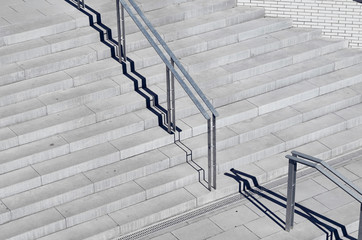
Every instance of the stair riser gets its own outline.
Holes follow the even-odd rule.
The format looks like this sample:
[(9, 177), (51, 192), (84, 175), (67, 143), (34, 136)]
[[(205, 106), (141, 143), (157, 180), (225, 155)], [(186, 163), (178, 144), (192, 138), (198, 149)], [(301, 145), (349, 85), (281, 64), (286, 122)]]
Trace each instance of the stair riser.
[(87, 186), (82, 188), (80, 188), (75, 190), (67, 193), (62, 194), (52, 198), (49, 198), (45, 200), (16, 209), (12, 210), (11, 209), (12, 219), (13, 220), (26, 216), (27, 216), (32, 214), (64, 203), (92, 194), (94, 189), (92, 184)]
[(109, 178), (105, 180), (97, 182), (94, 183), (95, 192), (102, 191), (121, 184), (149, 175), (153, 173), (159, 172), (166, 169), (170, 166), (169, 163), (169, 159), (167, 159), (162, 161), (155, 164), (144, 166), (143, 168), (139, 168), (120, 175), (118, 175), (115, 177)]
[(49, 234), (62, 230), (66, 228), (66, 225), (65, 220), (61, 220), (56, 222), (48, 224), (36, 229), (34, 229), (25, 233), (14, 236), (15, 237), (7, 238), (10, 240), (31, 240), (36, 239)]
[(74, 57), (70, 59), (66, 59), (62, 61), (54, 63), (42, 65), (42, 66), (26, 69), (25, 70), (25, 76), (27, 79), (44, 75), (56, 72), (70, 68), (94, 62), (97, 60), (97, 53), (93, 52), (86, 56), (82, 56)]
[(61, 169), (62, 170), (52, 172), (48, 174), (44, 175), (41, 176), (42, 182), (42, 184), (48, 184), (74, 175), (106, 165), (119, 161), (120, 157), (119, 152), (115, 152), (115, 153), (104, 156), (76, 165)]
[(57, 82), (49, 84), (34, 88), (30, 88), (21, 92), (17, 92), (10, 95), (4, 96), (0, 98), (0, 106), (3, 106), (20, 102), (29, 99), (37, 97), (43, 94), (45, 94), (57, 91), (69, 89), (69, 88), (73, 87), (73, 80), (69, 78), (70, 79), (65, 79), (62, 81)]
[(145, 200), (145, 194), (146, 193), (143, 192), (136, 194), (133, 195), (119, 200), (100, 207), (88, 211), (80, 214), (69, 217), (66, 218), (66, 223), (68, 228), (75, 225), (104, 215), (121, 209), (140, 202)]
[(24, 157), (8, 162), (1, 164), (0, 173), (0, 174), (8, 172), (24, 167), (28, 166), (32, 164), (44, 161), (53, 158), (64, 155), (69, 153), (69, 144), (65, 144), (48, 150), (33, 154), (26, 157)]
[(295, 148), (304, 144), (321, 138), (327, 136), (331, 135), (338, 132), (342, 131), (346, 129), (346, 122), (342, 122), (342, 123), (337, 124), (321, 130), (314, 132), (310, 134), (307, 134), (301, 137), (288, 141), (286, 141), (286, 150), (289, 150)]
[[(103, 143), (129, 135), (144, 130), (144, 122), (140, 121), (124, 127), (105, 132), (101, 134), (94, 135), (94, 136), (75, 141), (72, 141), (68, 140), (70, 143), (70, 151), (73, 152), (97, 145)], [(62, 135), (67, 141), (67, 137), (66, 134), (62, 134)]]
[(255, 162), (262, 159), (276, 154), (285, 151), (286, 149), (285, 143), (280, 143), (282, 144), (279, 144), (269, 148), (265, 148), (264, 150), (257, 152), (247, 156), (242, 157), (238, 159), (235, 159), (229, 162), (222, 164), (218, 164), (217, 169), (218, 174), (220, 174), (228, 171), (235, 166), (239, 166), (246, 165), (250, 163)]
[(120, 231), (122, 235), (126, 234), (141, 228), (149, 225), (153, 223), (158, 222), (167, 218), (183, 213), (195, 208), (196, 206), (196, 200), (192, 200), (173, 207), (154, 214), (148, 216), (134, 221), (126, 224), (122, 224), (120, 227)]
[(35, 178), (34, 178), (15, 184), (9, 186), (4, 188), (1, 188), (1, 192), (0, 198), (2, 199), (15, 194), (22, 192), (38, 187), (42, 185), (40, 176)]

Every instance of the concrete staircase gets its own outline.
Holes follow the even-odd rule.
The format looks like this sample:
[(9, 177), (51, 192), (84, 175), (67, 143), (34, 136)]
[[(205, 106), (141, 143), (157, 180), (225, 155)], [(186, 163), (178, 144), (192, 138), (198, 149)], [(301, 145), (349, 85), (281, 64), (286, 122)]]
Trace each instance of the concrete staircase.
[(210, 192), (205, 188), (207, 161), (206, 122), (177, 83), (176, 99), (178, 136), (170, 135), (162, 125), (166, 98), (165, 66), (127, 16), (128, 57), (134, 61), (135, 72), (123, 72), (122, 67), (114, 58), (114, 46), (110, 37), (117, 35), (115, 18), (114, 1), (89, 1), (85, 10), (78, 11), (71, 2), (64, 2), (64, 9), (72, 14), (38, 20), (32, 24), (22, 23), (0, 28), (0, 239), (111, 239), (210, 203), (238, 192), (240, 183), (225, 174), (233, 168), (256, 177), (261, 184), (283, 177), (287, 172), (286, 152), (294, 149), (325, 159), (329, 159), (359, 148), (362, 143), (362, 51), (347, 49), (346, 41), (322, 39), (318, 30), (291, 28), (291, 19), (264, 18), (264, 9), (236, 7), (235, 0), (138, 0), (142, 9), (220, 113), (217, 123), (217, 189)]

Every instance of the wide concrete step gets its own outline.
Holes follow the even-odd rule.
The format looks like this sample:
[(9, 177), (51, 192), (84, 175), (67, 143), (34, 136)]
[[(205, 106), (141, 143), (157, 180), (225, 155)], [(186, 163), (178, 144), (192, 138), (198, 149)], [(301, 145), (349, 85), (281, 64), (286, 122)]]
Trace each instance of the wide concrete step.
[[(220, 12), (235, 7), (235, 1), (230, 0), (212, 1), (197, 0), (195, 1), (185, 1), (178, 4), (170, 4), (167, 0), (167, 6), (161, 8), (157, 8), (144, 12), (146, 16), (150, 21), (154, 27), (162, 26), (166, 24), (175, 23), (186, 20), (191, 18), (200, 17), (216, 12)], [(115, 3), (111, 3), (110, 7), (112, 11), (108, 11), (106, 14), (102, 14), (101, 22), (110, 29), (112, 30), (113, 36), (117, 36), (117, 26), (116, 19)], [(126, 11), (125, 12), (126, 34), (131, 34), (139, 31), (138, 27), (128, 15)], [(248, 10), (248, 8), (245, 8), (245, 19), (253, 19), (264, 16), (264, 10), (260, 8), (258, 10), (255, 8), (252, 10)]]
[[(169, 42), (171, 49), (174, 44), (171, 42), (174, 41), (193, 36), (198, 35), (200, 39), (198, 40), (209, 41), (207, 45), (208, 49), (212, 49), (222, 45), (229, 44), (267, 33), (291, 27), (291, 22), (287, 19), (269, 19), (269, 21), (263, 18), (254, 19), (246, 16), (246, 12), (245, 9), (233, 8), (227, 10), (206, 15), (200, 17), (194, 18), (179, 22), (156, 27), (156, 29), (160, 34), (165, 42)], [(145, 38), (142, 33), (138, 32), (127, 36), (127, 47), (129, 53), (135, 51), (151, 46)], [(252, 9), (255, 11), (259, 11), (259, 9)], [(253, 25), (253, 30), (249, 27)]]
[(23, 42), (45, 36), (52, 35), (72, 30), (81, 27), (87, 26), (90, 23), (86, 16), (78, 12), (74, 12), (71, 14), (59, 14), (55, 16), (47, 16), (30, 21), (16, 24), (12, 24), (7, 26), (2, 26), (0, 29), (0, 46), (10, 45)]
[[(233, 166), (246, 167), (243, 169), (247, 169), (255, 170), (255, 166), (251, 167), (245, 164), (255, 163), (267, 157), (273, 157), (274, 155), (287, 150), (284, 142), (272, 135), (268, 135), (219, 152), (217, 156), (225, 156), (222, 151), (228, 151), (228, 158), (226, 162), (219, 159), (218, 169), (220, 173), (229, 169), (227, 166), (230, 161), (234, 162)], [(188, 183), (198, 180), (199, 175), (194, 173), (195, 169), (185, 163), (174, 168), (170, 168), (162, 172), (157, 173), (135, 180), (138, 184), (135, 190), (135, 198), (140, 197), (138, 190), (139, 185), (143, 186), (143, 190), (147, 190), (142, 198), (146, 198), (169, 191), (176, 188), (183, 187)], [(90, 218), (99, 217), (103, 214), (112, 212), (129, 204), (127, 200), (113, 200), (112, 196), (117, 193), (113, 192), (106, 194), (111, 203), (102, 206), (99, 204), (104, 204), (106, 200), (100, 196), (92, 198), (86, 202), (96, 210), (89, 210), (84, 209), (84, 201), (74, 200), (75, 206), (69, 203), (59, 207), (61, 212), (65, 211), (62, 215), (67, 214), (67, 227), (82, 222)], [(198, 197), (199, 204), (210, 201), (210, 193), (205, 196), (200, 196), (200, 190), (194, 195)], [(330, 120), (328, 114), (326, 117), (317, 119), (312, 123), (308, 123), (312, 128), (314, 124), (321, 127), (321, 123)], [(356, 142), (360, 137), (360, 126), (348, 131), (355, 131)], [(259, 172), (259, 178), (266, 178), (266, 172), (260, 171), (260, 167), (255, 171)], [(179, 176), (172, 171), (176, 169), (179, 174), (183, 168), (190, 174), (182, 174)], [(15, 200), (16, 194), (12, 197), (8, 197), (8, 201), (17, 205)], [(205, 165), (205, 160), (201, 159), (194, 161), (201, 166)], [(319, 145), (316, 143), (308, 143), (307, 145), (299, 147), (311, 149), (310, 144)], [(190, 192), (194, 194), (193, 191), (196, 185), (192, 184), (186, 187), (191, 189)], [(345, 151), (338, 150), (340, 154), (353, 149), (353, 147), (348, 148), (344, 148)], [(325, 149), (329, 152), (331, 152), (323, 142), (323, 145), (319, 143)], [(301, 126), (300, 129), (310, 129), (305, 126)], [(335, 148), (342, 148), (333, 142)], [(228, 186), (227, 190), (234, 189), (235, 187)], [(41, 191), (42, 187), (33, 191)], [(133, 188), (131, 183), (126, 186)], [(17, 198), (25, 202), (24, 198)], [(345, 136), (349, 136), (349, 133), (345, 133)], [(342, 141), (340, 145), (346, 144)], [(127, 194), (127, 199), (131, 197)], [(49, 187), (47, 189), (56, 189)], [(321, 149), (320, 145), (317, 149)], [(104, 206), (108, 206), (107, 210)], [(82, 211), (78, 211), (81, 207)], [(25, 210), (17, 210), (21, 212)], [(170, 178), (174, 179), (172, 182)], [(240, 160), (242, 157), (243, 161)]]
[[(257, 65), (249, 70), (244, 72), (244, 76), (238, 77), (236, 79), (230, 78), (229, 82), (234, 84), (225, 85), (208, 91), (209, 98), (214, 99), (214, 104), (219, 105), (224, 105), (231, 101), (236, 101), (244, 99), (268, 92), (268, 91), (273, 90), (293, 84), (301, 81), (331, 73), (334, 71), (349, 67), (353, 67), (353, 65), (361, 63), (361, 52), (358, 51), (352, 52), (348, 50), (340, 50), (335, 52), (317, 57), (303, 62), (286, 66), (282, 68), (278, 68), (274, 70), (268, 69), (260, 70), (258, 69), (263, 69), (264, 65)], [(199, 83), (202, 87), (206, 81), (204, 79)], [(201, 72), (198, 76), (202, 76)]]
[[(98, 51), (88, 46), (84, 46), (72, 49), (56, 53), (46, 56), (44, 56), (16, 63), (3, 66), (2, 69), (0, 79), (0, 86), (4, 85), (44, 75), (52, 73), (74, 67), (94, 62), (98, 60), (98, 55), (103, 53), (105, 51), (110, 51), (107, 49), (102, 49)], [(101, 47), (101, 42), (97, 44)]]
[(0, 48), (0, 65), (3, 65), (23, 61), (58, 52), (98, 42), (100, 38), (99, 37), (99, 33), (93, 29), (88, 27), (83, 27), (72, 30), (31, 40), (15, 44), (8, 46), (4, 46)]
[(113, 212), (109, 217), (108, 215), (68, 228), (64, 231), (60, 231), (45, 237), (41, 240), (54, 239), (67, 239), (74, 236), (78, 239), (85, 239), (89, 237), (93, 237), (100, 238), (105, 237), (110, 239), (118, 236), (122, 233), (131, 231), (175, 215), (183, 213), (192, 209), (196, 206), (196, 203), (194, 197), (184, 189), (180, 189), (154, 198), (149, 200), (123, 209), (124, 210)]
[[(194, 36), (179, 40), (182, 42), (186, 42), (183, 45), (188, 42), (198, 43), (191, 48), (189, 46), (186, 50), (178, 49), (181, 47), (176, 44), (170, 44), (170, 47), (181, 60), (187, 70), (191, 73), (208, 69), (220, 65), (224, 65), (258, 55), (278, 50), (282, 48), (298, 44), (312, 39), (319, 35), (319, 31), (305, 29), (301, 30), (291, 29), (288, 29), (265, 34), (261, 36), (246, 40), (241, 38), (238, 42), (226, 45), (222, 45), (217, 48), (207, 49), (206, 41), (215, 41), (214, 38), (208, 38), (200, 40), (199, 36)], [(133, 60), (135, 65), (135, 69), (137, 70), (155, 65), (161, 63), (162, 61), (153, 48), (146, 48), (129, 54), (129, 58)], [(200, 62), (201, 60), (206, 61), (205, 63)], [(223, 30), (214, 30), (218, 32)]]
[[(109, 224), (105, 217), (101, 217), (101, 228), (105, 235), (112, 236), (116, 234), (122, 235), (131, 232), (181, 213), (195, 208), (238, 192), (240, 188), (240, 184), (238, 177), (239, 172), (254, 176), (260, 185), (261, 184), (285, 175), (287, 172), (287, 159), (285, 159), (286, 151), (278, 154), (273, 154), (267, 158), (263, 158), (259, 161), (243, 165), (230, 172), (228, 171), (218, 175), (218, 190), (210, 192), (203, 186), (199, 183), (189, 184), (183, 188), (147, 200), (114, 212), (108, 214), (117, 224)], [(314, 155), (326, 160), (330, 158), (330, 149), (320, 143), (315, 141), (297, 148), (300, 151), (308, 149)], [(64, 231), (60, 231), (43, 239), (53, 237), (68, 236), (78, 230), (81, 235), (85, 234), (85, 227), (94, 225), (94, 219), (93, 220), (77, 225)], [(182, 192), (190, 194), (190, 198), (185, 198), (178, 194)], [(170, 197), (174, 195), (178, 195), (178, 201), (175, 202), (176, 199)], [(162, 204), (164, 199), (167, 199), (167, 203)], [(170, 213), (171, 209), (177, 212)], [(184, 174), (179, 181), (185, 177)], [(165, 206), (168, 210), (165, 213)], [(147, 185), (152, 183), (147, 181)], [(185, 209), (187, 203), (189, 207)], [(120, 226), (120, 231), (116, 228)], [(251, 153), (250, 157), (254, 157)]]

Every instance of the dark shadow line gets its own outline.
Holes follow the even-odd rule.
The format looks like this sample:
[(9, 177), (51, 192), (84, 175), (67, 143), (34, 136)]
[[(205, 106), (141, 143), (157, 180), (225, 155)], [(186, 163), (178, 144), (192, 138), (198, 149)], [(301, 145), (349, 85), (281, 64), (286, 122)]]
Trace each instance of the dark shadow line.
[[(126, 63), (122, 62), (122, 66), (123, 74), (134, 83), (134, 90), (145, 99), (147, 109), (151, 111), (158, 119), (158, 126), (162, 128), (163, 130), (168, 131), (166, 121), (167, 117), (167, 113), (166, 109), (162, 107), (159, 103), (159, 99), (158, 95), (147, 87), (147, 79), (135, 70), (135, 65), (133, 60), (127, 57), (127, 59), (130, 63), (131, 73), (138, 77), (141, 81), (141, 86), (139, 86), (139, 83), (135, 77), (131, 76), (127, 69)], [(79, 10), (79, 11), (88, 16), (89, 20), (89, 25), (99, 33), (100, 41), (108, 47), (110, 48), (111, 53), (111, 57), (119, 63), (119, 57), (116, 56), (116, 46), (118, 46), (118, 42), (112, 38), (112, 31), (109, 27), (102, 23), (102, 18), (101, 14), (92, 8), (88, 5), (85, 5), (85, 9), (86, 9), (93, 13), (96, 17), (97, 23), (95, 24), (93, 16), (82, 8), (78, 9), (77, 5), (73, 1), (69, 0), (64, 0), (68, 3)], [(176, 127), (176, 132), (182, 132), (182, 128)], [(145, 92), (145, 93), (139, 90), (142, 88)], [(108, 37), (105, 40), (105, 34)], [(153, 106), (151, 103), (153, 100)]]
[[(233, 169), (230, 169), (233, 174), (227, 173), (223, 174), (236, 180), (239, 184), (239, 190), (241, 194), (246, 195), (242, 192), (247, 190), (260, 196), (286, 209), (286, 197), (260, 186), (255, 176)], [(294, 203), (296, 207), (302, 210), (302, 211), (295, 209), (295, 213), (305, 218), (311, 222), (317, 227), (321, 230), (326, 233), (328, 240), (328, 236), (334, 237), (337, 239), (341, 239), (338, 232), (338, 229), (325, 223), (320, 221), (317, 217), (327, 222), (340, 228), (343, 234), (343, 237), (353, 240), (357, 240), (350, 236), (347, 231), (345, 226), (316, 212), (312, 210), (297, 203)], [(250, 178), (257, 190), (253, 189), (250, 184), (248, 180), (239, 176)], [(276, 198), (271, 197), (262, 192), (266, 192)], [(241, 187), (241, 183), (244, 183), (243, 191)], [(268, 208), (261, 203), (267, 210)], [(329, 232), (325, 231), (326, 228)], [(282, 221), (284, 224), (286, 222)], [(276, 200), (280, 199), (281, 201)]]
[[(134, 91), (144, 98), (146, 102), (147, 109), (153, 113), (157, 117), (158, 121), (158, 126), (164, 130), (168, 132), (167, 121), (168, 117), (168, 113), (166, 109), (159, 104), (159, 97), (157, 94), (147, 87), (147, 79), (143, 75), (136, 71), (135, 64), (133, 60), (127, 57), (127, 60), (130, 64), (130, 73), (127, 69), (127, 64), (124, 62), (121, 63), (122, 69), (123, 74), (129, 79), (133, 81)], [(111, 57), (118, 62), (120, 62), (120, 56), (116, 57), (116, 46), (118, 46), (118, 41), (114, 40), (112, 36), (112, 29), (102, 23), (102, 18), (101, 14), (94, 9), (89, 6), (90, 5), (85, 5), (85, 9), (86, 9), (93, 13), (96, 17), (97, 23), (95, 24), (93, 16), (82, 8), (78, 9), (77, 4), (70, 0), (64, 0), (68, 3), (79, 10), (79, 11), (88, 16), (89, 20), (89, 25), (99, 33), (100, 41), (108, 47), (110, 48), (111, 53)], [(187, 161), (187, 157), (188, 153), (183, 149), (186, 153), (186, 162), (191, 166), (198, 172), (199, 176), (199, 181), (205, 188), (209, 188), (203, 183), (208, 181), (206, 181), (205, 170), (195, 162), (192, 157), (192, 150), (180, 141), (180, 134), (183, 130), (176, 126), (176, 131), (174, 134), (174, 141), (175, 143), (179, 142), (188, 149), (189, 149), (191, 153), (191, 157), (190, 161)], [(136, 76), (140, 80), (141, 85), (140, 87), (139, 81), (134, 77)], [(105, 34), (108, 37), (105, 40)], [(121, 51), (122, 56), (125, 54)], [(176, 134), (178, 134), (178, 138), (177, 140)], [(192, 162), (193, 164), (189, 163)], [(196, 165), (197, 167), (193, 166)]]

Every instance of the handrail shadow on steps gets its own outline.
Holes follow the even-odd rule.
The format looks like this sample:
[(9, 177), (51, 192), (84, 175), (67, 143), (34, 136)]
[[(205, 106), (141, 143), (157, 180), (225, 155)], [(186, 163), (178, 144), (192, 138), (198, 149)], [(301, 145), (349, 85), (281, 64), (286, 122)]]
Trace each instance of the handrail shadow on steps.
[[(254, 205), (258, 209), (264, 213), (267, 216), (276, 224), (282, 229), (285, 230), (286, 222), (279, 217), (272, 211), (266, 206), (256, 198), (253, 196), (259, 196), (269, 201), (286, 209), (287, 198), (282, 195), (275, 192), (264, 187), (259, 185), (257, 178), (254, 176), (232, 168), (229, 172), (225, 173), (224, 175), (232, 178), (239, 183), (239, 193)], [(357, 239), (349, 235), (345, 226), (344, 225), (329, 218), (300, 204), (296, 203), (295, 205), (298, 209), (294, 210), (296, 214), (306, 219), (312, 223), (322, 231), (326, 234), (326, 240), (333, 239), (342, 239), (342, 237), (345, 239), (357, 240)], [(341, 237), (338, 230), (342, 232), (343, 236)]]
[[(139, 78), (137, 79), (128, 72), (126, 64), (122, 63), (123, 74), (134, 83), (134, 91), (136, 92), (144, 98), (146, 102), (146, 106), (148, 110), (155, 114), (158, 120), (158, 124), (163, 130), (167, 131), (166, 121), (167, 113), (165, 109), (159, 104), (158, 99), (158, 95), (147, 87), (147, 79), (135, 70), (134, 63), (132, 59), (128, 58), (130, 65), (131, 73)], [(110, 48), (111, 56), (115, 61), (119, 62), (119, 59), (116, 55), (116, 47), (119, 43), (113, 39), (112, 35), (112, 31), (109, 27), (102, 23), (102, 19), (101, 14), (87, 4), (84, 8), (88, 10), (93, 13), (96, 17), (96, 25), (93, 16), (82, 8), (78, 10), (89, 17), (89, 25), (99, 33), (100, 41), (108, 47)], [(64, 0), (66, 2), (74, 7), (78, 6), (71, 0)], [(144, 92), (140, 91), (140, 87), (141, 88), (150, 95), (148, 97)], [(178, 133), (182, 132), (182, 129), (176, 128)]]
[[(158, 118), (158, 126), (165, 131), (168, 131), (167, 121), (168, 115), (167, 110), (160, 105), (158, 99), (158, 95), (147, 87), (147, 78), (135, 70), (135, 63), (131, 58), (127, 57), (127, 60), (130, 65), (130, 71), (127, 70), (127, 63), (121, 62), (119, 57), (116, 55), (118, 42), (113, 39), (112, 34), (112, 30), (106, 25), (102, 23), (102, 17), (100, 13), (88, 5), (85, 5), (81, 8), (77, 9), (89, 17), (89, 25), (99, 33), (100, 41), (108, 47), (109, 47), (111, 53), (111, 57), (116, 61), (121, 63), (123, 74), (134, 83), (134, 90), (145, 99), (147, 109), (153, 113)], [(180, 134), (183, 130), (176, 125), (176, 131), (174, 136), (175, 144), (185, 152), (185, 158), (187, 163), (199, 173), (199, 182), (206, 188), (210, 188), (203, 182), (207, 182), (205, 172), (205, 170), (193, 160), (192, 154), (192, 150), (180, 141)], [(70, 0), (66, 0), (64, 1), (76, 8), (77, 4)], [(92, 15), (84, 9), (88, 10), (96, 16), (96, 24)], [(140, 90), (143, 89), (147, 94)]]

